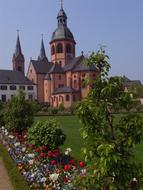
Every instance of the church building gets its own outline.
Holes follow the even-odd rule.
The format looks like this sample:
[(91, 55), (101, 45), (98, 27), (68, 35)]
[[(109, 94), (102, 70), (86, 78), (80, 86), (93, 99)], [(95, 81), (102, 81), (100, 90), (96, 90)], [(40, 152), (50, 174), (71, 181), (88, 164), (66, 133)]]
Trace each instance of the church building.
[(19, 90), (22, 89), (25, 93), (25, 95), (26, 99), (35, 100), (37, 99), (37, 86), (25, 76), (25, 71), (24, 73), (25, 67), (25, 63), (24, 57), (22, 53), (20, 41), (19, 37), (19, 33), (17, 36), (16, 48), (15, 51), (13, 55), (12, 62), (12, 70), (4, 70), (0, 69), (0, 102), (6, 102), (10, 100), (13, 95), (17, 95)]
[(38, 102), (43, 103), (50, 104), (50, 106), (57, 107), (61, 105), (61, 104), (66, 108), (70, 107), (73, 103), (77, 102), (86, 97), (90, 90), (91, 85), (86, 86), (82, 85), (86, 77), (90, 77), (92, 79), (96, 78), (98, 72), (95, 66), (87, 66), (85, 63), (85, 58), (83, 54), (76, 56), (76, 42), (72, 33), (68, 27), (67, 22), (67, 16), (62, 5), (57, 17), (57, 29), (53, 32), (52, 37), (50, 43), (51, 57), (49, 61), (46, 55), (44, 45), (43, 39), (42, 38), (40, 53), (36, 60), (31, 59), (28, 69), (27, 76), (31, 81), (37, 85), (37, 98)]

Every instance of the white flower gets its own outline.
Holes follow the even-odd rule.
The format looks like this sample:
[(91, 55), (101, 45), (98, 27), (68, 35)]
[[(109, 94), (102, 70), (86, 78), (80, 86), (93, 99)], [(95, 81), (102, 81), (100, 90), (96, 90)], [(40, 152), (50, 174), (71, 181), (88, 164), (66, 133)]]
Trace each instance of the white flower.
[(46, 182), (47, 178), (46, 180), (46, 177), (42, 177), (40, 181), (42, 182)]
[(81, 172), (84, 176), (86, 173), (86, 169), (82, 169)]
[(7, 136), (12, 139), (15, 137), (12, 135)]
[(14, 145), (15, 147), (20, 146), (20, 143), (18, 142), (17, 141)]
[(71, 148), (67, 148), (65, 152), (65, 155), (69, 155), (69, 153), (73, 150)]
[(35, 156), (35, 154), (28, 154), (29, 159), (30, 158), (34, 158)]
[(59, 175), (59, 174), (54, 173), (56, 174), (51, 174), (50, 177), (50, 179), (54, 182), (58, 179)]
[(29, 160), (29, 164), (32, 165), (33, 165), (34, 161), (35, 160)]
[(26, 151), (26, 147), (23, 147), (22, 150), (22, 152), (25, 152)]

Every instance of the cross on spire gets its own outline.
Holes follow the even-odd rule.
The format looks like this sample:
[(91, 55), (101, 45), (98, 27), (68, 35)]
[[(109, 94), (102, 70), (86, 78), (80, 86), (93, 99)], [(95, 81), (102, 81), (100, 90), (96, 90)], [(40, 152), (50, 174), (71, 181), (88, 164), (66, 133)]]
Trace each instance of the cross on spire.
[(63, 7), (64, 0), (60, 0), (61, 6), (61, 10)]

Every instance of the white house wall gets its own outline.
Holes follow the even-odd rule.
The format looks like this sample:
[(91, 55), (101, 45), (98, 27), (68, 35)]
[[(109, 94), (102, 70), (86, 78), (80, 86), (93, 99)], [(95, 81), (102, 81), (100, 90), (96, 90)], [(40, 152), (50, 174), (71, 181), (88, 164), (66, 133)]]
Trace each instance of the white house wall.
[[(37, 89), (36, 85), (21, 85), (23, 84), (17, 85), (13, 85), (16, 86), (16, 90), (10, 90), (10, 86), (12, 86), (12, 84), (8, 85), (10, 84), (0, 84), (0, 86), (7, 86), (7, 90), (1, 90), (0, 88), (0, 101), (2, 101), (2, 95), (6, 95), (6, 101), (10, 100), (13, 95), (17, 95), (19, 90), (19, 86), (25, 86), (25, 90), (22, 90), (25, 92), (26, 98), (27, 99), (29, 99), (29, 96), (32, 95), (32, 99), (35, 100), (37, 100)], [(33, 86), (33, 90), (28, 90), (27, 86), (28, 87), (29, 86)]]

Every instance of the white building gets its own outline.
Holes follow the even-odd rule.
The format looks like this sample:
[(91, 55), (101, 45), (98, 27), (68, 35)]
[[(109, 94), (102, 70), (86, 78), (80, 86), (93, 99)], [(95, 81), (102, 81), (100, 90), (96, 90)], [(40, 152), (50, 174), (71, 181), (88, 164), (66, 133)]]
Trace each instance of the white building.
[(9, 100), (10, 100), (13, 95), (17, 95), (19, 90), (21, 89), (25, 92), (26, 98), (26, 99), (35, 100), (37, 99), (37, 89), (36, 84), (35, 84), (32, 82), (20, 72), (19, 71), (5, 70), (0, 70), (0, 100), (1, 102), (5, 102)]

